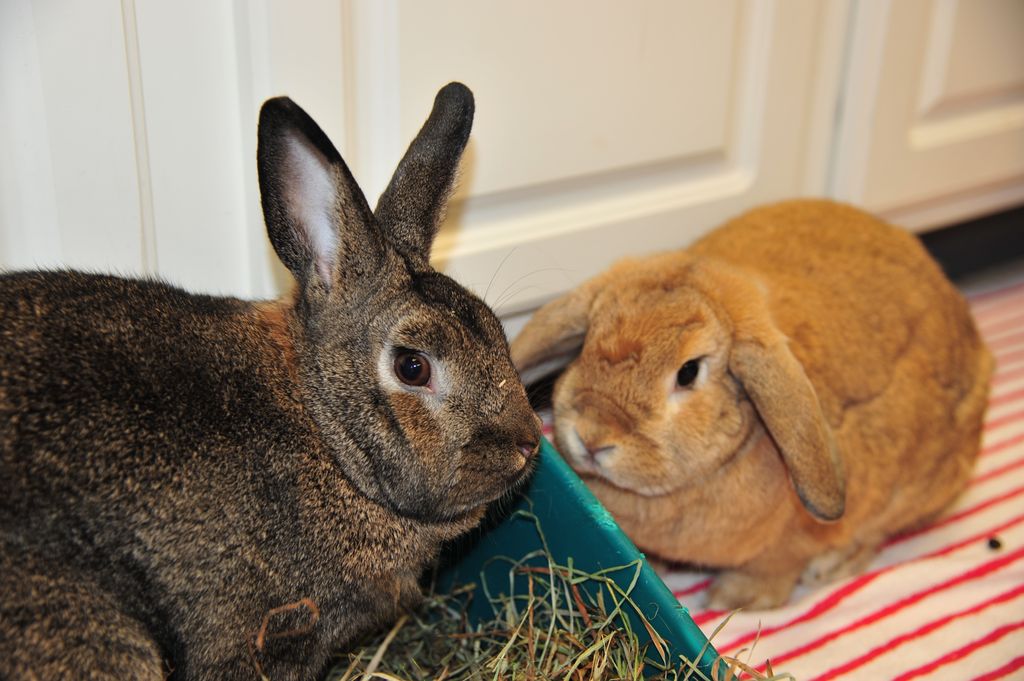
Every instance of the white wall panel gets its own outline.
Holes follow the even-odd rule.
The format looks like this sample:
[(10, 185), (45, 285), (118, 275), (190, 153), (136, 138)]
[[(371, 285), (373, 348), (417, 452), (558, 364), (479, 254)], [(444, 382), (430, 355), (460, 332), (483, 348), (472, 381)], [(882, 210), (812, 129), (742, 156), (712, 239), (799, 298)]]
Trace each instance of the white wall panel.
[(234, 0), (236, 46), (238, 55), (239, 110), (241, 123), (241, 145), (245, 195), (245, 233), (249, 244), (250, 296), (264, 298), (277, 295), (291, 284), (291, 276), (279, 262), (267, 238), (260, 206), (256, 165), (257, 127), (259, 107), (269, 96), (286, 95), (315, 116), (318, 123), (345, 156), (349, 157), (344, 78), (346, 64), (342, 57), (346, 26), (342, 19), (342, 3), (338, 0), (304, 0), (298, 12), (294, 2), (287, 0)]
[(58, 262), (60, 247), (55, 191), (46, 124), (46, 111), (31, 2), (27, 0), (0, 3), (0, 268), (29, 268)]
[(0, 177), (0, 267), (64, 266), (135, 273), (144, 271), (132, 122), (121, 9), (117, 2), (5, 0), (0, 6), (0, 74), (0, 161), (3, 167)]
[(235, 15), (231, 3), (189, 0), (171, 3), (138, 2), (135, 6), (154, 216), (156, 261), (159, 273), (168, 280), (205, 291), (245, 294), (252, 288), (247, 255), (250, 236), (246, 229), (246, 170), (256, 161), (243, 158), (243, 135), (255, 135), (253, 130), (243, 131), (240, 110), (240, 66), (237, 58)]

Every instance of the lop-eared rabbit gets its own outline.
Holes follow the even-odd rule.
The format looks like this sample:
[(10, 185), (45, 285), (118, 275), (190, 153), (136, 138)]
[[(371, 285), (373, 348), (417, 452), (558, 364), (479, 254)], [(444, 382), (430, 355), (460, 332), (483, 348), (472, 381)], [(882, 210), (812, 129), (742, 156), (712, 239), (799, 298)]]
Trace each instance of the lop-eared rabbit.
[(798, 200), (757, 208), (729, 222), (685, 250), (624, 261), (540, 309), (512, 344), (512, 356), (526, 378), (566, 363), (553, 395), (556, 445), (637, 544), (660, 558), (722, 568), (709, 593), (712, 607), (774, 607), (786, 602), (798, 579), (814, 583), (858, 572), (887, 538), (925, 523), (946, 507), (967, 484), (979, 446), (993, 360), (979, 336), (966, 303), (915, 237), (852, 207), (826, 201)]

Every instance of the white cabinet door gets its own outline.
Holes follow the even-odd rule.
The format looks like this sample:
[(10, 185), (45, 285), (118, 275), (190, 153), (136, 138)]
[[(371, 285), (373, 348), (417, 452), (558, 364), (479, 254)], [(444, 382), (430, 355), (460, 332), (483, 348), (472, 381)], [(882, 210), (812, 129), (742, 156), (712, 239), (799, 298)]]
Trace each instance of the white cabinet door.
[(464, 167), (463, 182), (435, 250), (435, 262), (480, 293), (503, 314), (525, 310), (591, 276), (624, 255), (684, 246), (705, 230), (752, 205), (795, 195), (824, 193), (827, 156), (844, 39), (845, 3), (651, 0), (643, 3), (579, 0), (482, 3), (471, 0), (443, 0), (426, 3), (360, 0), (344, 3), (349, 71), (344, 97), (349, 117), (349, 158), (373, 203), (405, 146), (425, 118), (437, 88), (451, 79), (466, 82), (477, 95), (477, 118)]
[[(159, 275), (193, 289), (250, 296), (275, 295), (287, 284), (263, 234), (254, 164), (257, 108), (268, 95), (290, 94), (318, 120), (342, 151), (373, 203), (427, 112), (439, 86), (460, 79), (475, 91), (479, 109), (458, 192), (435, 250), (435, 263), (481, 293), (503, 313), (521, 312), (576, 284), (621, 256), (683, 246), (707, 229), (754, 204), (797, 195), (836, 195), (914, 227), (942, 224), (1024, 200), (1024, 4), (1018, 0), (911, 0), (850, 3), (795, 0), (785, 2), (560, 0), (483, 3), (467, 0), (304, 0), (136, 2), (132, 0), (5, 0), (0, 9), (0, 268), (57, 265)], [(834, 124), (838, 95), (842, 95), (838, 136)]]
[(338, 145), (373, 204), (444, 83), (459, 79), (474, 89), (479, 109), (460, 184), (435, 252), (435, 263), (475, 289), (505, 313), (525, 310), (581, 281), (623, 255), (683, 246), (708, 228), (754, 204), (800, 194), (823, 194), (844, 37), (847, 3), (648, 0), (643, 3), (577, 0), (483, 3), (472, 0), (305, 0), (136, 2), (129, 0), (10, 0), (2, 4), (1, 150), (0, 267), (57, 264), (158, 275), (196, 290), (254, 296), (276, 295), (287, 284), (263, 234), (255, 172), (255, 127), (259, 103), (270, 95), (289, 94), (316, 118)]
[(867, 207), (909, 227), (918, 228), (947, 224), (1024, 201), (1024, 3), (1019, 0), (899, 0), (898, 2), (858, 2), (852, 26), (852, 46), (844, 91), (843, 116), (837, 149), (833, 190), (835, 195)]

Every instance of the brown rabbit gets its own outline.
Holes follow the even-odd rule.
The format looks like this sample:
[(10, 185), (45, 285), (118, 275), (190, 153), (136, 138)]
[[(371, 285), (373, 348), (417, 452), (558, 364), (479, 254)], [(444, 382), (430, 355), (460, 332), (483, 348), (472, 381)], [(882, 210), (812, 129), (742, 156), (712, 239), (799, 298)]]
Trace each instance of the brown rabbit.
[(711, 607), (772, 607), (785, 603), (799, 577), (811, 583), (852, 573), (864, 566), (887, 537), (929, 521), (965, 486), (977, 452), (993, 363), (976, 330), (966, 304), (914, 237), (849, 206), (805, 199), (756, 209), (732, 221), (685, 250), (621, 263), (539, 310), (512, 344), (512, 357), (525, 379), (572, 361), (556, 384), (553, 398), (556, 444), (638, 545), (662, 558), (723, 568), (710, 591)]
[(510, 359), (501, 324), (483, 302), (429, 266), (428, 255), (473, 119), (473, 95), (458, 83), (439, 92), (431, 115), (403, 159), (373, 213), (329, 139), (303, 111), (285, 97), (267, 101), (260, 114), (258, 163), (264, 213), (273, 247), (298, 282), (295, 293), (278, 302), (254, 303), (185, 293), (164, 283), (67, 272), (26, 272), (0, 278), (0, 679), (315, 679), (335, 650), (416, 600), (420, 573), (438, 554), (440, 544), (476, 526), (486, 504), (505, 494), (528, 474), (539, 442), (539, 427)]

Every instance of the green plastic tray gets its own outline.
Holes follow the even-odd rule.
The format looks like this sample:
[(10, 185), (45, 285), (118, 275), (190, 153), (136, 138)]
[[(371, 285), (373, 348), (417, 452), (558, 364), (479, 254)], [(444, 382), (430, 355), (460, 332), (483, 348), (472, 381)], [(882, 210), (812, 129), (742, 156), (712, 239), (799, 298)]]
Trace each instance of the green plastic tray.
[[(491, 593), (497, 595), (509, 581), (509, 563), (491, 559), (496, 556), (522, 557), (542, 547), (533, 519), (514, 513), (519, 509), (532, 513), (540, 524), (553, 559), (564, 566), (571, 561), (576, 568), (589, 573), (632, 563), (644, 557), (621, 530), (608, 512), (598, 501), (547, 440), (543, 440), (537, 470), (528, 486), (502, 521), (455, 548), (439, 578), (441, 587), (486, 581)], [(717, 653), (683, 607), (645, 560), (641, 560), (640, 576), (629, 595), (668, 646), (671, 660), (678, 662), (680, 655), (697, 662), (699, 670), (709, 678)], [(489, 603), (483, 598), (471, 602), (470, 617), (489, 619), (494, 616)], [(609, 575), (625, 591), (636, 576), (636, 569), (616, 571)], [(644, 643), (651, 639), (635, 614), (630, 612), (633, 629)]]

